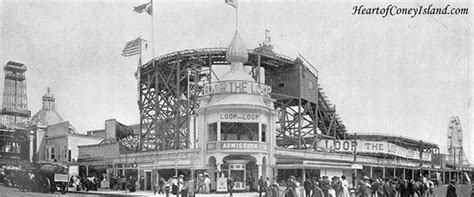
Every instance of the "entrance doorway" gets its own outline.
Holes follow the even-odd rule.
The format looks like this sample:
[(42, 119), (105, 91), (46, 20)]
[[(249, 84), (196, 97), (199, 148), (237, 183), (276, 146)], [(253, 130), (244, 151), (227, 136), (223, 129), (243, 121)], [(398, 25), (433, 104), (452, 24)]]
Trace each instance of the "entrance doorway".
[(152, 175), (151, 171), (145, 171), (145, 190), (151, 190), (152, 186)]
[(233, 178), (234, 180), (234, 189), (237, 190), (245, 190), (246, 181), (246, 163), (249, 161), (241, 160), (230, 160), (228, 161), (229, 165), (229, 176)]

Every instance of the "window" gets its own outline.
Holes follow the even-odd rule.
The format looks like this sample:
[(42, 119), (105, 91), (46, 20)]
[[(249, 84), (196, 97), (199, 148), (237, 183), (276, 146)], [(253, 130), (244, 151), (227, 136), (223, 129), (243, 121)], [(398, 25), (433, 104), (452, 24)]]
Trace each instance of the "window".
[(208, 124), (208, 141), (217, 141), (217, 123), (210, 123), (212, 124)]
[(222, 122), (221, 125), (221, 140), (239, 140), (254, 141), (258, 141), (258, 123), (249, 123), (229, 122)]
[(46, 149), (46, 154), (45, 158), (46, 160), (50, 159), (50, 149), (52, 148), (48, 147)]
[(263, 124), (261, 125), (262, 137), (261, 141), (264, 142), (266, 141), (266, 126), (267, 125)]
[(68, 157), (68, 151), (71, 151), (67, 149), (69, 148), (66, 146), (64, 146), (64, 158), (69, 161), (70, 161), (70, 157)]
[(68, 150), (68, 161), (71, 162), (71, 150)]
[(55, 148), (52, 147), (51, 150), (51, 158), (50, 159), (54, 160), (55, 158)]
[(308, 84), (309, 89), (313, 89), (313, 82), (311, 81), (309, 81)]

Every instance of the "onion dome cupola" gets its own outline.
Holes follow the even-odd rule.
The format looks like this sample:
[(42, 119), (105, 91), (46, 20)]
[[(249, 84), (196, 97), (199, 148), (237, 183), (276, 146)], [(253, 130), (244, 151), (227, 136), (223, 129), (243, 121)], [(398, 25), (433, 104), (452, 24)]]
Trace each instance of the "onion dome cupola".
[(236, 31), (233, 38), (231, 43), (228, 48), (226, 54), (226, 60), (230, 62), (240, 62), (244, 63), (248, 61), (248, 53), (247, 49), (245, 45), (241, 39), (240, 35), (238, 31)]
[(240, 104), (257, 106), (268, 107), (270, 106), (265, 103), (263, 97), (259, 95), (250, 93), (243, 93), (254, 90), (263, 86), (258, 85), (254, 79), (252, 78), (250, 74), (244, 71), (244, 63), (248, 61), (248, 51), (240, 36), (238, 31), (236, 31), (232, 40), (226, 52), (226, 60), (230, 62), (230, 70), (221, 77), (218, 83), (220, 83), (220, 88), (227, 93), (223, 94), (217, 94), (212, 97), (209, 103), (210, 106), (223, 105), (240, 105)]
[(63, 122), (63, 120), (59, 114), (55, 111), (55, 99), (53, 95), (51, 94), (51, 90), (48, 86), (47, 92), (42, 98), (43, 103), (42, 104), (42, 109), (33, 116), (31, 120), (31, 125), (46, 126), (47, 126)]

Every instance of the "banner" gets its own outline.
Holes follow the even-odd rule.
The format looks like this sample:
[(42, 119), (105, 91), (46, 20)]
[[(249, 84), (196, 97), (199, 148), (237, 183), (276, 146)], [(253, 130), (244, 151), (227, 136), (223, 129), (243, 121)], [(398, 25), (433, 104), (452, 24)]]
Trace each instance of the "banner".
[[(356, 140), (358, 141), (350, 140), (339, 140), (325, 139), (320, 141), (319, 141), (317, 146), (322, 149), (327, 150), (338, 152), (354, 152), (355, 148), (357, 153), (377, 153), (388, 154), (400, 157), (417, 160), (420, 159), (420, 153), (418, 150), (408, 149), (405, 148), (386, 141), (372, 141)], [(431, 153), (423, 153), (422, 160), (427, 161), (431, 161)]]

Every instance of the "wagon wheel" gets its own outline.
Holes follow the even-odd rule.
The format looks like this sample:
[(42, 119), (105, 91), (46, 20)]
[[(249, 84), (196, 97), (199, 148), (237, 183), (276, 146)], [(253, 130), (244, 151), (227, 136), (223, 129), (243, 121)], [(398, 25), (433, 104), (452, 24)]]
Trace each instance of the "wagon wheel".
[(56, 184), (53, 182), (52, 184), (49, 178), (46, 179), (48, 179), (49, 187), (50, 185), (49, 190), (52, 194), (53, 193), (56, 191)]
[(48, 178), (44, 178), (44, 181), (43, 181), (41, 189), (42, 193), (46, 193), (50, 190), (51, 184), (49, 179)]
[(59, 188), (62, 189), (59, 191), (63, 194), (65, 194), (68, 190), (68, 185), (69, 184), (65, 183), (60, 184), (63, 185)]

